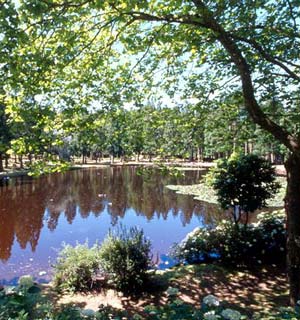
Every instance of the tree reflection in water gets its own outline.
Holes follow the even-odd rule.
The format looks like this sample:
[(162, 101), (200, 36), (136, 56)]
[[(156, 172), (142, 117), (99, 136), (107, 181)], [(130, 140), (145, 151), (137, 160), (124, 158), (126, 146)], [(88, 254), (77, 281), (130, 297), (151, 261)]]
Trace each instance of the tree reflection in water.
[[(189, 184), (198, 183), (202, 173), (198, 171), (186, 171), (184, 177), (178, 178), (167, 176), (161, 176), (158, 171), (154, 171), (152, 175), (146, 179), (142, 176), (136, 174), (136, 167), (132, 166), (120, 167), (113, 167), (95, 168), (69, 171), (65, 173), (55, 174), (34, 179), (23, 177), (12, 179), (8, 185), (0, 186), (0, 259), (4, 262), (9, 260), (12, 255), (12, 248), (18, 243), (21, 250), (26, 248), (27, 256), (36, 250), (42, 233), (51, 232), (47, 239), (49, 247), (53, 239), (58, 236), (55, 230), (60, 226), (60, 222), (64, 217), (68, 225), (72, 225), (76, 219), (76, 229), (67, 232), (73, 233), (76, 239), (76, 230), (91, 216), (101, 221), (103, 215), (109, 215), (110, 225), (114, 226), (124, 219), (128, 212), (136, 214), (131, 223), (141, 224), (138, 219), (170, 224), (171, 218), (180, 220), (181, 228), (190, 224), (193, 217), (198, 219), (194, 224), (198, 223), (211, 224), (220, 216), (218, 209), (212, 205), (204, 204), (194, 200), (189, 196), (179, 195), (163, 187), (168, 184)], [(172, 233), (179, 233), (175, 230), (167, 230)], [(65, 240), (61, 234), (59, 241)], [(5, 270), (5, 264), (0, 271), (1, 280), (1, 270)], [(158, 230), (157, 239), (161, 236)], [(176, 240), (169, 239), (171, 243)], [(86, 237), (90, 237), (88, 231)], [(94, 219), (91, 223), (95, 223)]]

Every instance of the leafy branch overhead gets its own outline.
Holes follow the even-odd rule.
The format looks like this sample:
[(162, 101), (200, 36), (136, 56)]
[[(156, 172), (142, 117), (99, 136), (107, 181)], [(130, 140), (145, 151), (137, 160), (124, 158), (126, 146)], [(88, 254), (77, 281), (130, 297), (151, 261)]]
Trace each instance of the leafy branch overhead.
[[(230, 1), (226, 0), (214, 1), (191, 0), (187, 1), (170, 0), (166, 1), (142, 0), (95, 1), (47, 0), (23, 0), (18, 3), (12, 0), (1, 3), (0, 24), (0, 73), (0, 102), (4, 104), (8, 114), (17, 116), (32, 108), (40, 110), (42, 115), (50, 111), (80, 110), (98, 108), (109, 109), (127, 105), (138, 106), (148, 104), (154, 96), (161, 105), (168, 96), (178, 105), (185, 106), (192, 101), (200, 112), (206, 105), (211, 110), (218, 107), (220, 98), (238, 91), (242, 95), (244, 107), (253, 123), (259, 126), (290, 151), (286, 165), (288, 177), (286, 203), (288, 222), (288, 258), (293, 268), (289, 269), (290, 282), (296, 284), (291, 292), (291, 303), (295, 304), (300, 297), (300, 247), (296, 244), (300, 235), (300, 221), (298, 217), (300, 208), (300, 135), (299, 118), (300, 110), (299, 41), (300, 8), (297, 0)], [(56, 121), (54, 132), (63, 134), (61, 121)], [(33, 131), (37, 137), (41, 136), (46, 126)], [(56, 138), (52, 137), (48, 145)]]

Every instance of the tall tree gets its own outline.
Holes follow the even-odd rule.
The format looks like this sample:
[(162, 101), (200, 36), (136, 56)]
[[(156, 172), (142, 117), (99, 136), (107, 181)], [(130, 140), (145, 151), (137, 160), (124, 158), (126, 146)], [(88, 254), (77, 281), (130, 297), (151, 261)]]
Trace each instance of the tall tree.
[[(253, 121), (269, 133), (289, 150), (289, 156), (286, 163), (288, 185), (286, 199), (288, 238), (287, 242), (291, 305), (300, 300), (300, 130), (296, 122), (299, 118), (299, 85), (300, 81), (299, 44), (300, 7), (297, 0), (258, 0), (231, 1), (227, 0), (212, 1), (192, 0), (183, 1), (175, 0), (160, 1), (152, 0), (85, 1), (41, 0), (23, 0), (18, 10), (27, 36), (34, 38), (36, 43), (43, 43), (35, 48), (44, 52), (54, 61), (52, 67), (61, 70), (67, 66), (85, 74), (87, 69), (92, 70), (93, 80), (93, 88), (98, 88), (105, 70), (114, 69), (118, 71), (119, 77), (112, 73), (110, 78), (106, 80), (111, 91), (104, 91), (110, 100), (118, 102), (126, 96), (133, 99), (133, 93), (137, 94), (138, 98), (149, 93), (149, 86), (152, 85), (175, 96), (189, 78), (202, 85), (192, 87), (207, 88), (207, 83), (214, 83), (215, 88), (210, 97), (239, 88), (242, 93), (245, 107)], [(284, 115), (265, 111), (263, 102), (270, 97), (270, 93), (281, 101), (292, 125), (285, 125)], [(81, 65), (83, 70), (78, 70), (77, 64)], [(141, 82), (138, 73), (144, 75)], [(158, 76), (153, 76), (154, 70)]]
[(7, 117), (5, 113), (5, 106), (0, 103), (0, 172), (4, 171), (3, 162), (4, 157), (7, 156), (6, 152), (7, 152), (10, 146), (11, 135), (10, 128), (7, 121)]

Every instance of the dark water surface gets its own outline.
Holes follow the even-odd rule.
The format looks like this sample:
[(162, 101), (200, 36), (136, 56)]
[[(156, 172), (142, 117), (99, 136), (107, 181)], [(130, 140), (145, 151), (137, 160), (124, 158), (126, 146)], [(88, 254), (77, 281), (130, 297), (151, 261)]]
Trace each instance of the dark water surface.
[[(161, 267), (168, 262), (167, 254), (171, 245), (183, 239), (185, 235), (196, 227), (214, 222), (214, 217), (204, 213), (205, 209), (201, 203), (186, 195), (178, 195), (164, 186), (168, 184), (187, 184), (198, 183), (201, 176), (201, 171), (185, 171), (185, 176), (177, 179), (169, 176), (163, 176), (158, 172), (154, 172), (151, 176), (146, 178), (137, 174), (137, 168), (133, 166), (126, 167), (110, 167), (75, 170), (34, 179), (27, 177), (19, 177), (11, 180), (8, 185), (0, 186), (0, 283), (14, 283), (19, 276), (30, 273), (40, 281), (48, 281), (51, 276), (51, 267), (63, 242), (74, 245), (76, 242), (83, 243), (87, 240), (91, 246), (97, 239), (101, 242), (110, 229), (116, 228), (120, 224), (127, 226), (137, 226), (144, 229), (145, 235), (151, 239), (154, 258), (159, 257)], [(211, 215), (216, 210), (211, 210)]]

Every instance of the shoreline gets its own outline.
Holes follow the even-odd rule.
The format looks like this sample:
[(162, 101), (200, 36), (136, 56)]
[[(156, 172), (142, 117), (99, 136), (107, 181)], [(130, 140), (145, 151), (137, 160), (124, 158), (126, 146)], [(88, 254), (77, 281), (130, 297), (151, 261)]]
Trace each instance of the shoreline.
[[(89, 168), (101, 168), (109, 166), (109, 167), (124, 166), (146, 166), (151, 167), (159, 165), (155, 162), (141, 161), (130, 161), (124, 162), (120, 161), (116, 161), (112, 163), (106, 160), (101, 162), (95, 163), (90, 162), (85, 164), (80, 163), (76, 163), (72, 164), (68, 170), (75, 170)], [(210, 168), (215, 166), (215, 162), (185, 162), (175, 161), (173, 162), (167, 161), (163, 162), (158, 163), (170, 167), (174, 167), (180, 170), (206, 170)], [(27, 176), (29, 172), (29, 169), (7, 169), (0, 173), (0, 182), (3, 178), (10, 177), (14, 177)], [(286, 177), (286, 171), (284, 165), (275, 165), (275, 171), (277, 176)]]

